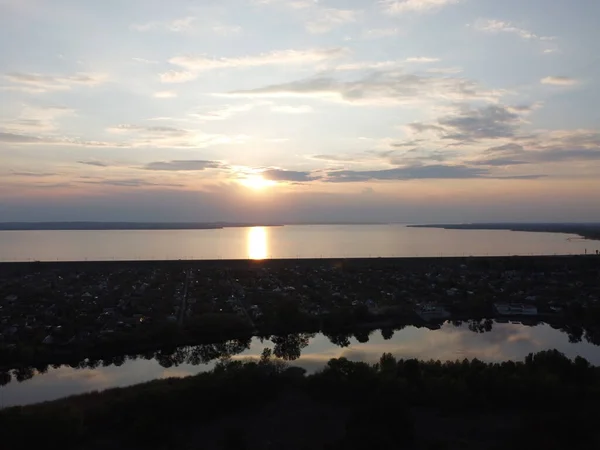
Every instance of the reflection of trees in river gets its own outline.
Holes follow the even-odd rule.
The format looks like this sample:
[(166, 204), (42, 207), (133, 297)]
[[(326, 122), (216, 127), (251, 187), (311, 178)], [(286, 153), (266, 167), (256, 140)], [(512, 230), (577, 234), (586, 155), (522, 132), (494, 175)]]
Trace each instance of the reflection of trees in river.
[(315, 333), (297, 333), (295, 334), (290, 334), (282, 336), (272, 336), (271, 341), (274, 345), (273, 353), (274, 353), (276, 357), (286, 360), (294, 360), (300, 357), (302, 349), (308, 346), (310, 339), (315, 337)]
[[(156, 360), (160, 366), (167, 368), (182, 364), (199, 365), (205, 364), (218, 359), (228, 358), (241, 353), (250, 348), (252, 338), (225, 341), (221, 343), (179, 347), (154, 351), (148, 351), (138, 354), (109, 356), (70, 361), (62, 366), (78, 369), (97, 369), (98, 367), (121, 366), (128, 361), (134, 361), (138, 359), (151, 360)], [(307, 347), (311, 339), (315, 337), (315, 333), (293, 333), (284, 335), (262, 336), (257, 338), (262, 342), (269, 341), (274, 345), (273, 352), (275, 356), (284, 360), (294, 360), (300, 357), (303, 349)], [(8, 384), (12, 379), (21, 382), (31, 379), (34, 375), (46, 373), (50, 367), (56, 369), (60, 368), (62, 364), (54, 364), (50, 365), (41, 363), (32, 367), (21, 367), (10, 370), (0, 370), (0, 387)], [(569, 342), (574, 343), (581, 342), (585, 337), (586, 341), (595, 345), (600, 345), (600, 329), (572, 325), (562, 324), (552, 326), (568, 335)], [(341, 347), (348, 347), (351, 343), (349, 338), (353, 337), (360, 343), (368, 343), (373, 330), (362, 329), (351, 332), (322, 332), (332, 344)], [(475, 333), (487, 333), (493, 330), (494, 321), (489, 319), (480, 320), (453, 320), (449, 322), (456, 327), (461, 327), (466, 323), (468, 330)], [(384, 340), (389, 340), (394, 336), (394, 332), (405, 327), (384, 327), (379, 331)], [(541, 322), (527, 322), (522, 325), (536, 325)]]

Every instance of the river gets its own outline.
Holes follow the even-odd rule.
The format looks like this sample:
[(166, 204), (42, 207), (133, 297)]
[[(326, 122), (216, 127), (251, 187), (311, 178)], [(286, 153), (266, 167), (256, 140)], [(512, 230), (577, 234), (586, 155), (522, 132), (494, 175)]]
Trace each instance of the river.
[(245, 358), (258, 357), (265, 347), (281, 351), (288, 360), (301, 355), (289, 363), (311, 372), (321, 369), (330, 358), (345, 357), (351, 360), (373, 363), (378, 361), (383, 352), (389, 352), (399, 358), (439, 359), (443, 361), (467, 358), (476, 358), (488, 362), (511, 360), (523, 360), (528, 353), (555, 348), (570, 357), (582, 356), (595, 365), (600, 365), (600, 347), (585, 340), (572, 344), (567, 334), (546, 324), (530, 326), (514, 323), (494, 323), (490, 332), (473, 332), (466, 323), (458, 326), (447, 322), (438, 331), (422, 327), (408, 326), (391, 334), (379, 330), (373, 331), (370, 335), (350, 337), (345, 347), (333, 344), (329, 338), (321, 334), (307, 336), (294, 334), (289, 341), (274, 339), (261, 341), (257, 337), (248, 342), (180, 349), (179, 353), (146, 359), (140, 356), (135, 359), (123, 358), (119, 361), (104, 361), (105, 367), (97, 361), (98, 367), (81, 369), (64, 366), (48, 369), (46, 373), (30, 372), (31, 378), (18, 382), (13, 371), (13, 381), (0, 388), (0, 403), (2, 407), (28, 404), (96, 390), (129, 385), (160, 378), (186, 376), (211, 369), (215, 363), (214, 355), (226, 349), (233, 358)]

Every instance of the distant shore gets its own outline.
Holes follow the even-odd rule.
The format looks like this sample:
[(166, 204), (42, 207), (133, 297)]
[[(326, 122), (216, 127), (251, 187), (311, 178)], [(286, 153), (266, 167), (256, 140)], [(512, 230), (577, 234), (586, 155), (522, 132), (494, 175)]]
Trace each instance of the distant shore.
[(96, 231), (105, 230), (187, 230), (210, 229), (236, 228), (247, 227), (265, 227), (282, 226), (282, 224), (272, 223), (241, 223), (219, 222), (0, 222), (0, 231), (69, 231), (92, 230)]
[(437, 228), (453, 230), (503, 230), (529, 232), (564, 233), (577, 235), (584, 239), (591, 240), (600, 240), (600, 223), (467, 223), (465, 224), (436, 224), (408, 225), (408, 227), (417, 228)]

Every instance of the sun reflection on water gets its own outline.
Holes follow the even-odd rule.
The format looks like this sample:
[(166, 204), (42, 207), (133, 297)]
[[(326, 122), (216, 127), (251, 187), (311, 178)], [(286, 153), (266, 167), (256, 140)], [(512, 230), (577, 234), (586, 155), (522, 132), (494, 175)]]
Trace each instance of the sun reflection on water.
[(267, 258), (268, 252), (268, 235), (266, 227), (253, 227), (248, 230), (247, 241), (248, 255), (249, 259), (259, 260)]

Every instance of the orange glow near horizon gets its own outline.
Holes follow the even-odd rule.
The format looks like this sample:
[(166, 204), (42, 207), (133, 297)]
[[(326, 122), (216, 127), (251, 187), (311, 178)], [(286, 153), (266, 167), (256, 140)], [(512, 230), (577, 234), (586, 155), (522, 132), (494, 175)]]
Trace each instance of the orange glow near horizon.
[(263, 189), (277, 185), (277, 181), (269, 180), (265, 179), (262, 175), (258, 174), (253, 174), (244, 179), (240, 180), (240, 184), (257, 191), (263, 190)]

